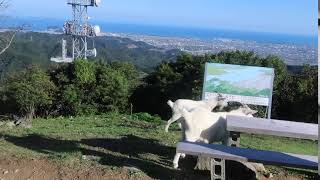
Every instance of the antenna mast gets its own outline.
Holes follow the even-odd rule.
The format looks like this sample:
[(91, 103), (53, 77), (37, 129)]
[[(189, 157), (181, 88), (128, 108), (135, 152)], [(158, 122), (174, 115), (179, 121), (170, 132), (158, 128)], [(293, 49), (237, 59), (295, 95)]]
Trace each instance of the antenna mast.
[(65, 48), (66, 46), (66, 41), (62, 39), (62, 47), (63, 51), (62, 57), (55, 58), (51, 58), (52, 61), (59, 62), (71, 62), (77, 59), (87, 59), (87, 57), (96, 57), (97, 53), (95, 48), (89, 50), (88, 47), (87, 38), (97, 36), (100, 32), (100, 26), (91, 26), (88, 22), (89, 18), (88, 13), (88, 7), (98, 7), (102, 0), (67, 0), (67, 4), (72, 5), (72, 20), (65, 22), (64, 27), (64, 34), (72, 36), (72, 57), (66, 57), (67, 51)]

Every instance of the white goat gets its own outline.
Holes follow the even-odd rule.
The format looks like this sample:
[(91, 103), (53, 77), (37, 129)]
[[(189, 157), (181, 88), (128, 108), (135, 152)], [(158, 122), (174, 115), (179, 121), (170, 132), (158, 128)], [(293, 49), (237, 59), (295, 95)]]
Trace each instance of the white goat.
[[(191, 111), (192, 109), (200, 107), (201, 108), (207, 109), (208, 111), (212, 111), (215, 107), (220, 106), (220, 109), (228, 105), (227, 102), (223, 101), (226, 99), (219, 95), (214, 98), (209, 100), (203, 101), (196, 101), (184, 99), (180, 99), (173, 102), (170, 100), (166, 103), (171, 107), (172, 111), (172, 116), (167, 122), (165, 129), (166, 132), (168, 132), (168, 130), (171, 124), (177, 121), (182, 117), (181, 114), (181, 109), (186, 109), (187, 111)], [(179, 122), (179, 126), (181, 127), (181, 125)]]
[[(201, 142), (205, 143), (220, 142), (226, 142), (227, 133), (226, 130), (226, 115), (232, 115), (252, 117), (253, 113), (254, 114), (258, 112), (250, 109), (250, 108), (246, 105), (235, 110), (228, 112), (212, 112), (207, 109), (200, 107), (194, 109), (189, 112), (187, 109), (180, 110), (181, 116), (184, 118), (183, 123), (183, 128), (182, 128), (185, 140), (189, 142)], [(174, 168), (178, 168), (178, 162), (182, 153), (177, 153), (174, 158), (173, 164)]]

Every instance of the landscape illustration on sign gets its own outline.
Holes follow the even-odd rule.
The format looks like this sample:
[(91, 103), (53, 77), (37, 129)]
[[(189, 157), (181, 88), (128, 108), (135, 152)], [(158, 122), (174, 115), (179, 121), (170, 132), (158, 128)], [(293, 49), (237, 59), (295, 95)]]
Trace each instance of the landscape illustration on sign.
[(236, 95), (243, 96), (248, 96), (265, 98), (269, 98), (271, 94), (272, 90), (272, 86), (271, 86), (273, 78), (273, 73), (274, 75), (273, 69), (269, 68), (253, 67), (249, 66), (233, 65), (224, 64), (208, 63), (207, 67), (205, 87), (205, 92), (212, 93), (218, 92), (219, 93)]

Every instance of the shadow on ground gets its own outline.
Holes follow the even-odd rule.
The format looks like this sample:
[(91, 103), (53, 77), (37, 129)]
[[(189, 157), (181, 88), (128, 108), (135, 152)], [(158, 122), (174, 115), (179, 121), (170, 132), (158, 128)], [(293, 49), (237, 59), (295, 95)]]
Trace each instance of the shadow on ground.
[[(138, 168), (150, 177), (154, 179), (194, 179), (201, 180), (210, 178), (210, 171), (194, 171), (193, 168), (195, 166), (196, 162), (195, 158), (180, 159), (179, 164), (182, 169), (176, 170), (172, 168), (172, 162), (175, 152), (175, 148), (173, 147), (162, 145), (158, 140), (145, 138), (132, 135), (128, 135), (118, 138), (96, 138), (82, 139), (78, 141), (66, 140), (60, 140), (36, 134), (33, 134), (21, 137), (3, 134), (0, 134), (0, 137), (15, 145), (41, 153), (46, 154), (69, 153), (78, 152), (83, 155), (99, 157), (99, 164), (121, 168), (125, 166), (134, 167)], [(315, 174), (299, 170), (292, 170), (302, 174), (306, 174), (311, 179), (316, 179)], [(230, 165), (237, 169), (235, 165)], [(236, 172), (232, 170), (233, 173)]]
[(83, 139), (79, 141), (65, 140), (61, 140), (43, 136), (37, 134), (33, 134), (22, 137), (7, 135), (0, 135), (0, 136), (12, 144), (38, 152), (46, 154), (79, 152), (83, 155), (100, 157), (99, 164), (122, 168), (123, 166), (136, 167), (152, 178), (157, 179), (208, 179), (210, 176), (209, 172), (194, 171), (193, 168), (196, 162), (193, 158), (188, 158), (180, 160), (180, 165), (184, 169), (176, 170), (171, 168), (173, 159), (175, 152), (175, 148), (160, 144), (157, 140), (142, 138), (137, 136), (131, 135), (124, 136), (118, 139), (104, 138), (99, 138)]

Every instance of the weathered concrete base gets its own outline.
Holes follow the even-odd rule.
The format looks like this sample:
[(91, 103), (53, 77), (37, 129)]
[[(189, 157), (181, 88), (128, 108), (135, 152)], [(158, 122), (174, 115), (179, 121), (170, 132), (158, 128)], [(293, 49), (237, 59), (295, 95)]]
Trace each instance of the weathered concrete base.
[[(253, 180), (258, 178), (259, 176), (260, 170), (264, 171), (264, 168), (262, 164), (244, 162), (228, 161), (227, 160), (225, 164), (226, 170), (226, 175), (227, 179), (239, 179)], [(206, 170), (210, 171), (211, 165), (211, 159), (206, 157), (199, 157), (197, 163), (195, 167), (196, 170)], [(266, 172), (260, 172), (263, 174)]]

